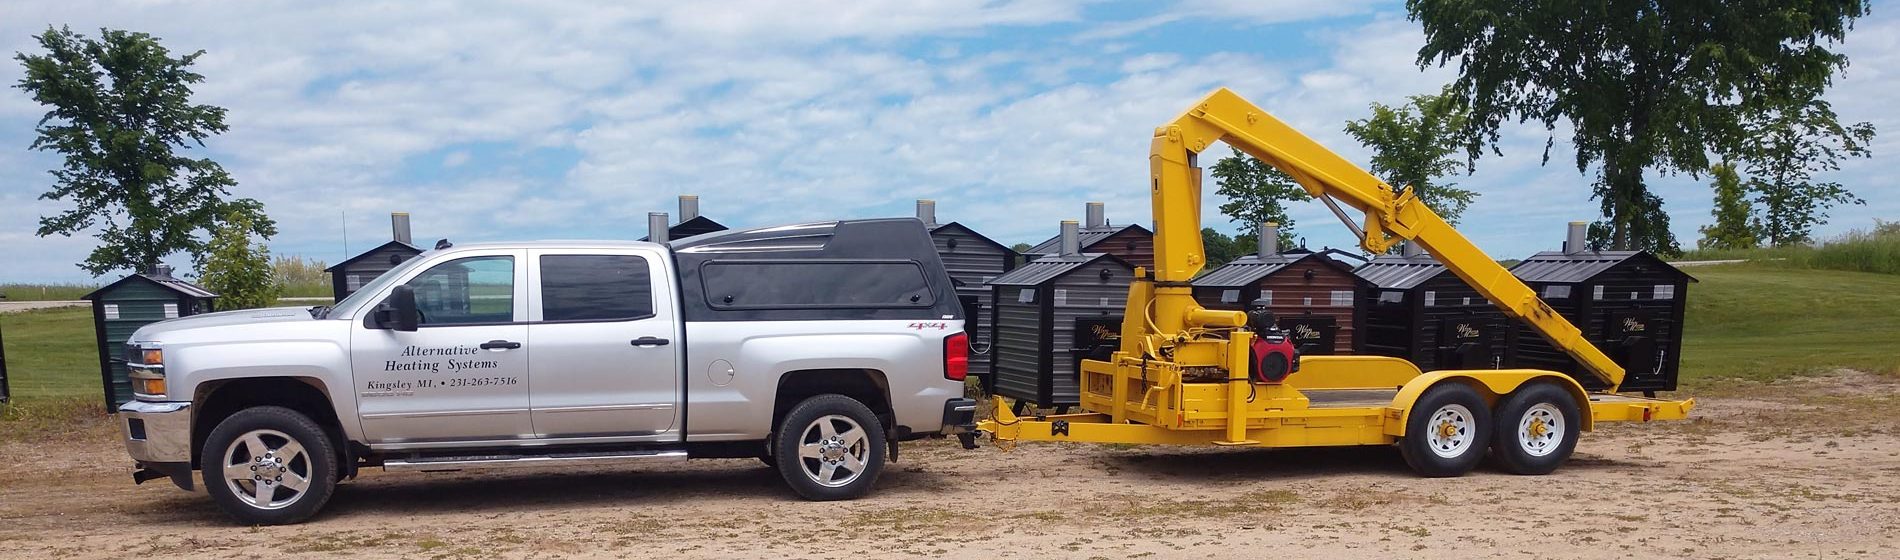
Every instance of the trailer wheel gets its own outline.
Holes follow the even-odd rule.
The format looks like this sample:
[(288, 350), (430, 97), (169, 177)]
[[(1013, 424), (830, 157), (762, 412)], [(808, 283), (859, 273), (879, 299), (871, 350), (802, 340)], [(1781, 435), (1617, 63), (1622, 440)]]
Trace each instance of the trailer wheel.
[(876, 415), (859, 401), (843, 395), (823, 394), (806, 399), (793, 408), (781, 422), (773, 438), (776, 467), (791, 488), (804, 499), (819, 501), (854, 499), (868, 493), (881, 473), (886, 451), (885, 433)]
[(249, 525), (280, 525), (301, 522), (318, 512), (331, 497), (338, 479), (337, 454), (324, 429), (302, 413), (284, 407), (264, 406), (242, 410), (221, 421), (207, 437), (203, 449), (203, 477), (207, 492), (218, 506), (239, 522)]
[(1491, 412), (1480, 395), (1471, 387), (1460, 383), (1453, 382), (1440, 384), (1429, 389), (1413, 404), (1407, 424), (1406, 435), (1399, 443), (1402, 455), (1409, 466), (1422, 477), (1455, 477), (1467, 473), (1481, 461), (1490, 442)]
[(1572, 453), (1580, 433), (1580, 410), (1573, 397), (1566, 391), (1552, 383), (1533, 383), (1519, 388), (1504, 399), (1496, 413), (1495, 440), (1492, 444), (1498, 464), (1507, 472), (1523, 475), (1540, 475), (1552, 472), (1564, 463)]

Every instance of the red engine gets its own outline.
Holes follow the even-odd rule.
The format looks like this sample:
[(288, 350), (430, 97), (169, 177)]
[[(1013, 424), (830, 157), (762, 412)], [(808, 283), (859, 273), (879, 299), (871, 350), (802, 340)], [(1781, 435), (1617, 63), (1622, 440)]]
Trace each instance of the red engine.
[(1252, 341), (1250, 356), (1250, 376), (1253, 383), (1277, 384), (1282, 382), (1293, 373), (1298, 372), (1300, 358), (1297, 348), (1293, 345), (1289, 336), (1276, 328), (1257, 333), (1257, 337)]

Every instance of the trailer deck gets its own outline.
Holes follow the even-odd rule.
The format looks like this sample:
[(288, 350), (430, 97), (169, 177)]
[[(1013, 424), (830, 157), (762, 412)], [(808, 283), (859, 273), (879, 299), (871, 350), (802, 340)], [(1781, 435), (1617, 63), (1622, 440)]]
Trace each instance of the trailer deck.
[[(1400, 397), (1403, 388), (1324, 388), (1297, 390), (1308, 402), (1303, 410), (1271, 409), (1250, 417), (1246, 436), (1250, 446), (1285, 447), (1391, 444), (1401, 437), (1408, 406)], [(1093, 412), (1017, 416), (1001, 397), (995, 399), (994, 416), (979, 427), (996, 441), (1007, 444), (1022, 441), (1060, 441), (1197, 445), (1202, 444), (1224, 444), (1225, 430), (1220, 426), (1185, 430), (1125, 421), (1116, 422), (1110, 414)], [(1598, 422), (1644, 422), (1686, 419), (1696, 400), (1667, 400), (1612, 393), (1588, 393), (1588, 426)], [(1225, 389), (1225, 384), (1206, 384), (1218, 389)], [(1223, 410), (1224, 403), (1215, 403), (1214, 410)]]

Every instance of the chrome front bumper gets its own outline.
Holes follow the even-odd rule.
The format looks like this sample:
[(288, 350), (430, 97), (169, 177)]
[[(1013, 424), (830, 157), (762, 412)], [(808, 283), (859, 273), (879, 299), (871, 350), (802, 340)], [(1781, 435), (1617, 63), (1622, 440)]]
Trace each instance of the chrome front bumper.
[(150, 402), (132, 401), (119, 406), (120, 425), (129, 455), (136, 461), (147, 464), (166, 463), (178, 463), (189, 464), (191, 457), (191, 402)]

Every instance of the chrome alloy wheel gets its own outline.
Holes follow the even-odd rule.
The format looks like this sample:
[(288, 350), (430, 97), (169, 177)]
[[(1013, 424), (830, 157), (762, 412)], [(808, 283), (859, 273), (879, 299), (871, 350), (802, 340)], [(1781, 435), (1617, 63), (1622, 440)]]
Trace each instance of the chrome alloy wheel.
[(1521, 418), (1517, 430), (1517, 441), (1522, 450), (1527, 454), (1534, 457), (1546, 456), (1558, 449), (1563, 442), (1565, 431), (1563, 414), (1555, 405), (1547, 402), (1541, 402), (1529, 407)]
[(230, 490), (246, 504), (257, 509), (274, 510), (290, 506), (304, 497), (312, 472), (312, 462), (303, 445), (283, 432), (275, 430), (261, 429), (248, 432), (232, 442), (225, 452), (222, 470), (224, 479)]
[(828, 487), (841, 487), (850, 484), (862, 475), (871, 452), (869, 439), (864, 429), (855, 420), (843, 415), (828, 415), (819, 418), (806, 427), (799, 438), (799, 461), (805, 474), (818, 484)]
[(1471, 411), (1463, 405), (1449, 404), (1435, 411), (1427, 424), (1429, 431), (1427, 438), (1431, 451), (1438, 456), (1446, 459), (1459, 457), (1467, 452), (1474, 442), (1475, 419)]

